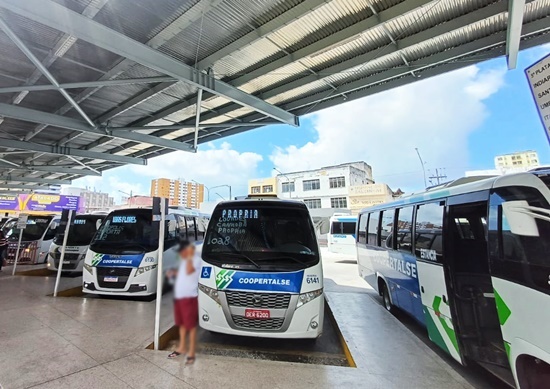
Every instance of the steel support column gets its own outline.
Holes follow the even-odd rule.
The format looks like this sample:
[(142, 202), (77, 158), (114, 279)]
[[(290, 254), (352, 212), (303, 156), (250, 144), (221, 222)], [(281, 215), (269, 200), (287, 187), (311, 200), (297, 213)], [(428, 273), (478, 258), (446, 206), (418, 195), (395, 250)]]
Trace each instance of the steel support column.
[(507, 29), (506, 52), (508, 69), (512, 69), (516, 68), (519, 49), (522, 30), (525, 5), (525, 0), (508, 0), (508, 10)]

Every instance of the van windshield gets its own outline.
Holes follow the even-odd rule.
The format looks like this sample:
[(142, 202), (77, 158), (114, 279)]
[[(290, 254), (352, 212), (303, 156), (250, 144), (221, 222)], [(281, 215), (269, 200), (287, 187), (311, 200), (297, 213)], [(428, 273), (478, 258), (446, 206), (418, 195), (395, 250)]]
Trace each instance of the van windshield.
[[(100, 215), (79, 215), (73, 220), (69, 229), (69, 234), (67, 240), (67, 245), (76, 246), (84, 246), (89, 244), (97, 230), (98, 219), (100, 221), (105, 217)], [(63, 242), (63, 234), (58, 234), (54, 239), (54, 243), (61, 246)]]
[[(318, 263), (319, 259), (318, 248), (313, 225), (308, 212), (306, 208), (299, 205), (291, 205), (272, 202), (253, 202), (226, 204), (216, 208), (210, 221), (202, 251), (203, 259), (218, 266), (228, 267), (267, 268), (288, 268), (292, 269), (309, 267)], [(232, 264), (241, 266), (227, 266)]]
[(152, 224), (152, 211), (148, 209), (132, 210), (124, 210), (112, 212), (108, 215), (90, 243), (90, 249), (96, 252), (102, 253), (113, 254), (150, 252), (156, 250), (158, 246), (158, 231), (153, 231)]
[[(28, 216), (27, 224), (23, 232), (22, 237), (22, 241), (33, 241), (42, 239), (45, 233), (49, 226), (53, 216)], [(18, 240), (19, 238), (20, 230), (14, 227), (11, 231), (9, 238), (11, 240)]]

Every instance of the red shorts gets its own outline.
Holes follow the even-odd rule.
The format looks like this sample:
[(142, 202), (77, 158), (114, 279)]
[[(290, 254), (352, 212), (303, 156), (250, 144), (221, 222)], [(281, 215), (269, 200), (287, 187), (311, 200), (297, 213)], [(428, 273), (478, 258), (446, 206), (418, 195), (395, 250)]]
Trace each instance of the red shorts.
[(191, 298), (174, 299), (174, 310), (175, 324), (180, 327), (184, 327), (185, 329), (190, 330), (198, 326), (198, 297), (189, 297)]

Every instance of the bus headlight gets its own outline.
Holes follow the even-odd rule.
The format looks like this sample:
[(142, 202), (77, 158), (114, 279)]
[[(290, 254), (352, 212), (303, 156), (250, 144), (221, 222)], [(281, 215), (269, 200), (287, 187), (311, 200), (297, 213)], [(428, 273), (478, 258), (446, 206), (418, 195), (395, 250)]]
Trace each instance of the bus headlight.
[(201, 291), (211, 298), (219, 304), (220, 304), (220, 300), (219, 297), (218, 292), (216, 289), (210, 288), (201, 284), (199, 284), (199, 290)]
[(91, 274), (89, 275), (93, 275), (93, 267), (91, 265), (84, 263), (83, 268), (89, 272)]
[(319, 289), (317, 290), (305, 293), (299, 295), (298, 302), (296, 308), (298, 308), (302, 306), (315, 299), (323, 294), (323, 289)]
[(148, 271), (155, 269), (157, 267), (156, 263), (155, 265), (152, 265), (143, 267), (139, 267), (137, 270), (135, 275), (136, 277), (142, 274), (143, 274)]

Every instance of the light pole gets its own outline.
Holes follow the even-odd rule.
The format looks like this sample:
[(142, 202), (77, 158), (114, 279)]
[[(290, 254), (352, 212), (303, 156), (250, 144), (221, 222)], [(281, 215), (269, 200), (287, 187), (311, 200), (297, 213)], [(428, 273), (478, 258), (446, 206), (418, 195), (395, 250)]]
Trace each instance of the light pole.
[(215, 192), (215, 195), (219, 196), (221, 199), (225, 201), (226, 199), (217, 192)]
[(418, 148), (415, 148), (416, 151), (419, 159), (421, 163), (423, 171), (424, 183), (426, 189), (427, 187), (426, 174), (425, 169), (425, 165), (420, 155)]
[(207, 186), (196, 181), (195, 180), (191, 180), (191, 182), (193, 182), (199, 185), (203, 185), (203, 186), (207, 191), (207, 201), (210, 201), (210, 190)]
[(287, 182), (289, 186), (289, 198), (292, 198), (292, 192), (291, 181), (287, 175), (283, 173), (279, 170), (277, 168), (273, 167), (273, 171), (274, 170), (287, 179)]
[(232, 190), (231, 185), (223, 184), (225, 185), (220, 185), (210, 188), (211, 189), (219, 188), (223, 187), (227, 187), (229, 190), (229, 198), (231, 201), (232, 197)]

